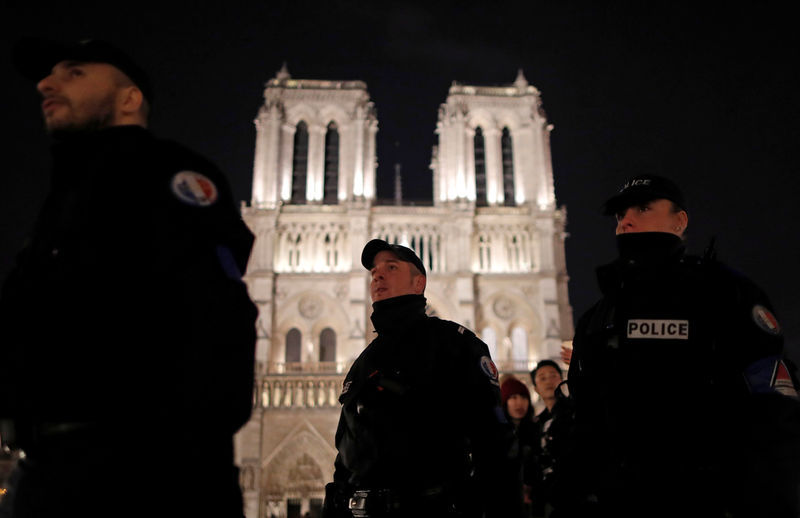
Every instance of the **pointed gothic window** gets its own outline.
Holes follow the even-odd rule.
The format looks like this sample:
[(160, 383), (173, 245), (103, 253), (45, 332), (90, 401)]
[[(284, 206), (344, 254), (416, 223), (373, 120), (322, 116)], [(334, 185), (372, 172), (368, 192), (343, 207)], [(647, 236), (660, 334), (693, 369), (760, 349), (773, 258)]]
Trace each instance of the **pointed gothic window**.
[(324, 191), (323, 204), (336, 204), (338, 201), (338, 180), (339, 158), (339, 136), (337, 124), (333, 121), (328, 124), (325, 139)]
[(296, 327), (289, 330), (286, 336), (285, 363), (299, 363), (301, 360), (301, 333)]
[(474, 148), (476, 203), (477, 206), (487, 206), (486, 185), (485, 143), (481, 127), (476, 127), (474, 138)]
[(319, 361), (322, 362), (336, 362), (336, 334), (334, 330), (330, 328), (326, 328), (321, 331), (320, 338)]
[(291, 203), (298, 204), (306, 203), (306, 185), (309, 145), (308, 125), (303, 121), (299, 121), (296, 127), (294, 138)]
[(508, 127), (503, 127), (501, 140), (502, 156), (503, 189), (504, 195), (504, 205), (509, 206), (515, 205), (514, 192), (513, 150), (512, 145), (512, 139)]

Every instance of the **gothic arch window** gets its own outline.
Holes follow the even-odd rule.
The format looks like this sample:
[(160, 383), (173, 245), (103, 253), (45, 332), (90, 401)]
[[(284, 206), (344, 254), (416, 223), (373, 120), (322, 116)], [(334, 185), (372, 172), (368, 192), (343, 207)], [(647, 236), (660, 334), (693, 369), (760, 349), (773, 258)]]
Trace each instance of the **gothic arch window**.
[(325, 234), (324, 243), (324, 252), (325, 266), (328, 271), (332, 271), (338, 266), (338, 240), (339, 236), (338, 233), (330, 232)]
[(512, 138), (508, 127), (504, 127), (502, 131), (501, 143), (502, 155), (503, 188), (504, 194), (504, 205), (511, 206), (515, 205), (514, 194), (514, 181), (513, 158), (513, 149)]
[(486, 233), (481, 233), (478, 237), (479, 270), (484, 271), (491, 271), (491, 237)]
[(285, 363), (299, 363), (301, 360), (301, 346), (302, 336), (300, 331), (296, 328), (291, 328), (286, 335)]
[(291, 203), (298, 204), (306, 203), (306, 184), (308, 160), (309, 142), (308, 127), (305, 121), (301, 121), (297, 124), (294, 136), (293, 158)]
[(324, 328), (320, 334), (319, 362), (336, 362), (336, 334), (334, 330), (330, 328)]
[(288, 237), (288, 265), (290, 269), (294, 270), (298, 269), (300, 265), (302, 237), (299, 233), (297, 234), (290, 234)]
[(474, 138), (475, 185), (476, 193), (476, 206), (487, 206), (486, 183), (485, 141), (481, 127), (476, 127)]
[(335, 122), (332, 121), (328, 124), (325, 139), (324, 185), (324, 191), (323, 204), (336, 204), (338, 201), (338, 180), (339, 158), (339, 135), (338, 128)]

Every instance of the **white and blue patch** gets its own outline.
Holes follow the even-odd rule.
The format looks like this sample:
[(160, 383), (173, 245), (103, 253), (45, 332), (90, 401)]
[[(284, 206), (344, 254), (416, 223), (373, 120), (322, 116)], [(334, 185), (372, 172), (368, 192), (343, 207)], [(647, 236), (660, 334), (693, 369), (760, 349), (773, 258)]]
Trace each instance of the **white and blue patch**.
[(480, 367), (484, 374), (488, 377), (494, 382), (498, 381), (499, 373), (497, 368), (489, 356), (482, 356), (480, 359)]
[(761, 305), (755, 305), (752, 310), (752, 318), (758, 327), (769, 334), (777, 336), (781, 334), (781, 327), (776, 318), (769, 309)]
[(181, 201), (186, 204), (198, 207), (207, 207), (212, 205), (218, 200), (218, 190), (214, 183), (206, 176), (196, 172), (187, 170), (176, 173), (171, 180), (171, 189), (174, 195)]

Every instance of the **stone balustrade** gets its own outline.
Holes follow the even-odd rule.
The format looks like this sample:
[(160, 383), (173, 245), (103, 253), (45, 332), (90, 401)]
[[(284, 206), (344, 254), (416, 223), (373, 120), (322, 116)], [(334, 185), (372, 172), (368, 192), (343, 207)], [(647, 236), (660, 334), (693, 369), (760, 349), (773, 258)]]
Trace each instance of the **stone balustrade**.
[(337, 374), (324, 374), (298, 373), (296, 374), (270, 374), (262, 376), (257, 381), (255, 402), (256, 406), (267, 409), (301, 408), (306, 409), (339, 407), (338, 399), (341, 389), (344, 376)]

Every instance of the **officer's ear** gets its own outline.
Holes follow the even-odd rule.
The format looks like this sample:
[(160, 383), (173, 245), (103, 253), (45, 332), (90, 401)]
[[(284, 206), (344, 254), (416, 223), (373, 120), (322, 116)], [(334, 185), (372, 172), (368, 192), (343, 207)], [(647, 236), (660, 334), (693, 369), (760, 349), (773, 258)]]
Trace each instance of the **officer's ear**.
[(423, 294), (426, 286), (426, 276), (420, 273), (413, 278), (412, 283), (414, 288), (415, 294)]
[(128, 85), (120, 88), (118, 92), (118, 107), (120, 114), (124, 117), (128, 118), (141, 117), (143, 106), (145, 102), (143, 94), (137, 86), (133, 85)]
[(688, 226), (688, 214), (685, 210), (681, 210), (678, 214), (680, 225), (684, 231)]

